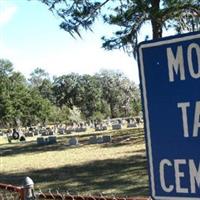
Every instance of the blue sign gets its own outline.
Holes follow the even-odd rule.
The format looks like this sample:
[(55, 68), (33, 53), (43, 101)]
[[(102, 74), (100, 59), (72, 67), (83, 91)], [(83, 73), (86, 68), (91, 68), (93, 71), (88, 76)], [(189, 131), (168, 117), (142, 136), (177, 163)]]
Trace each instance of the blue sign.
[(139, 66), (144, 112), (145, 127), (147, 147), (149, 167), (151, 195), (153, 199), (176, 200), (200, 200), (200, 32), (181, 35), (174, 37), (170, 37), (160, 40), (141, 43), (138, 50), (138, 54)]

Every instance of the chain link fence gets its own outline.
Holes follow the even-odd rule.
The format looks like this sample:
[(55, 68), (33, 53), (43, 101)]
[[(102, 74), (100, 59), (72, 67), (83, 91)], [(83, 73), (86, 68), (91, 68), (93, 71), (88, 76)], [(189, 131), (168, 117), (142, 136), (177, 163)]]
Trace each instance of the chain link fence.
[(67, 193), (56, 191), (58, 192), (52, 192), (50, 191), (46, 193), (44, 193), (40, 190), (39, 192), (35, 192), (34, 189), (34, 184), (32, 180), (28, 177), (25, 178), (25, 179), (22, 187), (15, 186), (3, 184), (0, 183), (0, 200), (151, 200), (151, 198), (149, 197), (128, 197), (119, 198), (114, 196), (112, 197), (106, 197), (102, 195), (98, 196), (91, 196), (93, 195), (88, 196), (76, 195), (71, 195), (71, 194), (67, 192)]
[(110, 197), (106, 197), (102, 195), (100, 196), (90, 196), (74, 195), (70, 195), (68, 192), (67, 194), (56, 192), (58, 193), (45, 193), (39, 192), (41, 193), (36, 193), (35, 198), (37, 200), (149, 200), (152, 198), (142, 197), (135, 197), (125, 198), (127, 197), (122, 198), (114, 197), (116, 196)]
[(0, 200), (23, 200), (23, 188), (15, 186), (3, 184), (0, 183)]

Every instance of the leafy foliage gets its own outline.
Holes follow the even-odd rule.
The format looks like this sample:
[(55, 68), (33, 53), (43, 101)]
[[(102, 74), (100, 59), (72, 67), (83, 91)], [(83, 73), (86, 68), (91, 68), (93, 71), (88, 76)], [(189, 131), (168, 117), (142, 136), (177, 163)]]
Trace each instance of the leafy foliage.
[(49, 10), (60, 17), (62, 21), (60, 27), (69, 33), (74, 37), (76, 34), (81, 37), (81, 32), (83, 29), (88, 30), (92, 30), (92, 26), (99, 17), (100, 15), (106, 24), (113, 25), (118, 28), (112, 37), (103, 36), (103, 47), (109, 50), (121, 48), (125, 49), (127, 52), (135, 54), (138, 41), (138, 35), (141, 29), (146, 23), (150, 23), (152, 27), (152, 34), (154, 39), (162, 37), (163, 28), (164, 29), (174, 28), (178, 32), (199, 30), (200, 5), (199, 0), (122, 0), (95, 0), (38, 0), (40, 1), (48, 6)]
[(9, 127), (18, 126), (29, 126), (37, 124), (55, 123), (80, 121), (85, 120), (94, 120), (99, 121), (108, 117), (112, 117), (129, 116), (134, 114), (138, 114), (141, 109), (139, 105), (140, 103), (140, 98), (139, 91), (136, 85), (124, 76), (121, 72), (104, 70), (92, 76), (90, 75), (81, 75), (73, 73), (56, 77), (52, 81), (46, 76), (48, 73), (38, 68), (31, 73), (31, 78), (27, 81), (22, 74), (13, 70), (13, 66), (11, 62), (7, 60), (1, 59), (0, 62), (0, 125)]
[(44, 123), (46, 120), (49, 113), (50, 106), (50, 102), (42, 97), (38, 91), (32, 88), (29, 88), (25, 78), (21, 73), (13, 71), (13, 66), (11, 62), (7, 60), (1, 59), (0, 62), (0, 122), (1, 126), (9, 126), (30, 125), (36, 123), (40, 121)]
[(108, 116), (114, 117), (131, 115), (133, 110), (132, 111), (131, 104), (131, 99), (134, 99), (138, 92), (138, 89), (135, 84), (125, 77), (121, 72), (117, 72), (113, 71), (104, 70), (97, 74), (96, 75), (96, 76), (99, 81), (101, 85), (103, 95), (102, 95), (104, 100), (109, 106), (110, 111), (110, 115)]
[(46, 71), (41, 68), (36, 68), (30, 75), (30, 77), (29, 81), (32, 87), (38, 88), (42, 85), (44, 80), (48, 80), (49, 75), (48, 74)]

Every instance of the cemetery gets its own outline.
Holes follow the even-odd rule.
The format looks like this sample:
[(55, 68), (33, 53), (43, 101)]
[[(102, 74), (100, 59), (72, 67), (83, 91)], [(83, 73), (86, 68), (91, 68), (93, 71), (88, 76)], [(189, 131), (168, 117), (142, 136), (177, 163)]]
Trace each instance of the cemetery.
[[(87, 132), (87, 130), (90, 132), (99, 132), (103, 131), (120, 130), (126, 128), (142, 128), (143, 126), (143, 121), (141, 117), (133, 117), (127, 118), (120, 118), (105, 120), (101, 122), (93, 124), (81, 123), (80, 124), (76, 123), (70, 126), (65, 124), (53, 125), (45, 127), (38, 126), (38, 127), (21, 128), (17, 128), (4, 130), (0, 132), (0, 136), (7, 136), (9, 142), (12, 142), (12, 140), (20, 140), (21, 137), (25, 138), (32, 137), (38, 137), (37, 140), (39, 143), (43, 140), (46, 141), (50, 138), (57, 138), (56, 137), (56, 135), (62, 135), (76, 133), (82, 133)], [(55, 136), (54, 137), (50, 137), (48, 136)], [(47, 137), (49, 138), (44, 138)]]
[[(82, 132), (76, 128), (62, 126), (56, 129), (49, 127), (45, 129), (38, 130), (34, 128), (29, 130), (28, 134), (24, 133), (26, 140), (23, 144), (20, 140), (12, 140), (11, 143), (8, 143), (6, 134), (0, 137), (0, 146), (1, 158), (0, 163), (1, 167), (0, 178), (2, 182), (9, 184), (11, 179), (13, 184), (18, 184), (24, 176), (29, 176), (36, 180), (37, 189), (47, 190), (50, 188), (58, 188), (62, 190), (77, 191), (77, 185), (81, 194), (87, 194), (88, 189), (93, 194), (97, 194), (102, 191), (107, 195), (115, 194), (119, 196), (126, 194), (136, 195), (139, 194), (148, 195), (148, 186), (146, 166), (146, 155), (145, 150), (143, 128), (141, 125), (137, 127), (128, 127), (129, 123), (125, 120), (120, 129), (113, 129), (113, 124), (116, 124), (116, 119), (107, 125), (106, 129), (98, 130), (91, 124), (84, 127)], [(133, 174), (134, 169), (134, 178), (131, 178), (131, 185), (128, 177)], [(106, 123), (98, 126), (103, 127)], [(68, 132), (69, 128), (72, 131)]]

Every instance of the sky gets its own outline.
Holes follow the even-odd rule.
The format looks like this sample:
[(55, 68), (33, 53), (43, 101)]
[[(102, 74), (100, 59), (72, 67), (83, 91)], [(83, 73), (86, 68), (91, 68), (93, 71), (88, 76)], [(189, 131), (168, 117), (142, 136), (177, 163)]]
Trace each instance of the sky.
[[(27, 78), (34, 69), (38, 67), (42, 68), (52, 76), (57, 76), (73, 72), (81, 74), (93, 74), (100, 71), (101, 69), (118, 70), (122, 72), (131, 80), (137, 84), (139, 83), (138, 68), (137, 63), (133, 57), (129, 56), (122, 50), (107, 51), (101, 48), (102, 43), (101, 36), (106, 35), (112, 35), (113, 29), (100, 22), (96, 23), (93, 29), (93, 32), (82, 32), (82, 39), (79, 38), (75, 39), (59, 27), (61, 20), (50, 12), (46, 6), (37, 0), (0, 0), (0, 58), (9, 59), (13, 64), (15, 71), (19, 71), (24, 74)], [(142, 33), (140, 38), (143, 39), (151, 31), (149, 26), (147, 25)]]

